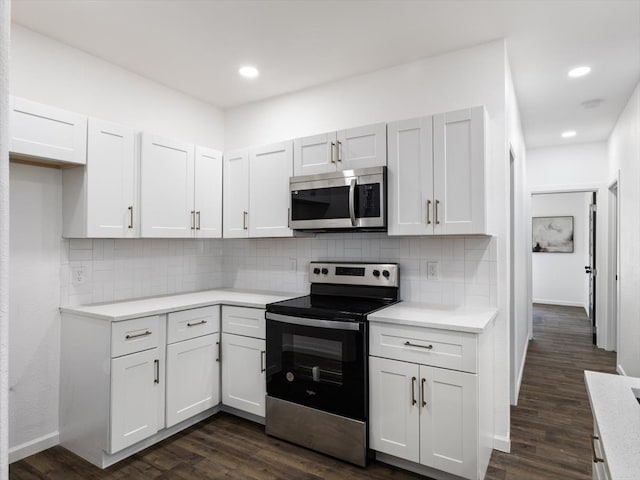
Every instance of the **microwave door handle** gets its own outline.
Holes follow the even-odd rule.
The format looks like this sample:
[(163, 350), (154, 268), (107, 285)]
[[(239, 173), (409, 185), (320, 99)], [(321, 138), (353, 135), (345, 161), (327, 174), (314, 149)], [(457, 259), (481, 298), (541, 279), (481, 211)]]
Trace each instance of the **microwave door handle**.
[(355, 209), (355, 200), (356, 186), (357, 178), (351, 179), (349, 194), (349, 211), (350, 215), (351, 223), (353, 227), (357, 226), (356, 220)]

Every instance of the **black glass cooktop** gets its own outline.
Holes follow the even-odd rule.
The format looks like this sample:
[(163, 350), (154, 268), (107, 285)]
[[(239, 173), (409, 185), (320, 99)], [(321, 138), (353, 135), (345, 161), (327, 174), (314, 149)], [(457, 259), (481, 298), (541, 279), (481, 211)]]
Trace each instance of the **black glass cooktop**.
[(318, 295), (313, 294), (268, 304), (266, 310), (273, 313), (309, 318), (313, 318), (329, 320), (341, 320), (360, 321), (365, 319), (368, 314), (396, 302), (396, 299), (388, 298), (370, 298), (343, 296)]

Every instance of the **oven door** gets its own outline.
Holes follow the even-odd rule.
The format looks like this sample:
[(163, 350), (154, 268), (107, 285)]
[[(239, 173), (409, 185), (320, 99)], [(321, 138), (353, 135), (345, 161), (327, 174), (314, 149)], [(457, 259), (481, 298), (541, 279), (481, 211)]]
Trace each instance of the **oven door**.
[(349, 322), (320, 320), (288, 316), (266, 312), (266, 328), (267, 392), (270, 396), (358, 420), (366, 420), (367, 406), (367, 377), (366, 322)]

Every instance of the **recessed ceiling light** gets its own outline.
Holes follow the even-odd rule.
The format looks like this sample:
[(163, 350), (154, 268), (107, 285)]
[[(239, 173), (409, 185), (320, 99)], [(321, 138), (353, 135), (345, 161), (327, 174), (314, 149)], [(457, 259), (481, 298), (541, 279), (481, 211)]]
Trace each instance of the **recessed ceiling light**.
[(568, 73), (568, 76), (572, 78), (582, 77), (582, 76), (586, 75), (591, 72), (591, 67), (587, 66), (582, 66), (571, 69)]
[(243, 66), (239, 69), (239, 73), (242, 77), (247, 78), (254, 78), (258, 77), (259, 73), (258, 69), (255, 67), (247, 65), (248, 66)]
[(576, 135), (576, 131), (570, 130), (571, 131), (566, 131), (561, 134), (562, 137), (564, 138), (568, 138), (575, 137)]

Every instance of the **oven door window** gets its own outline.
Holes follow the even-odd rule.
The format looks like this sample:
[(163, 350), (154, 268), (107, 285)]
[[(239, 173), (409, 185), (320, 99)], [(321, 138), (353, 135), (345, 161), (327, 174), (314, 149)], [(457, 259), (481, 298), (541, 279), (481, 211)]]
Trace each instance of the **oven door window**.
[(359, 331), (321, 328), (290, 324), (267, 320), (267, 393), (272, 396), (322, 410), (353, 418), (364, 419), (366, 410), (366, 361), (364, 324)]

